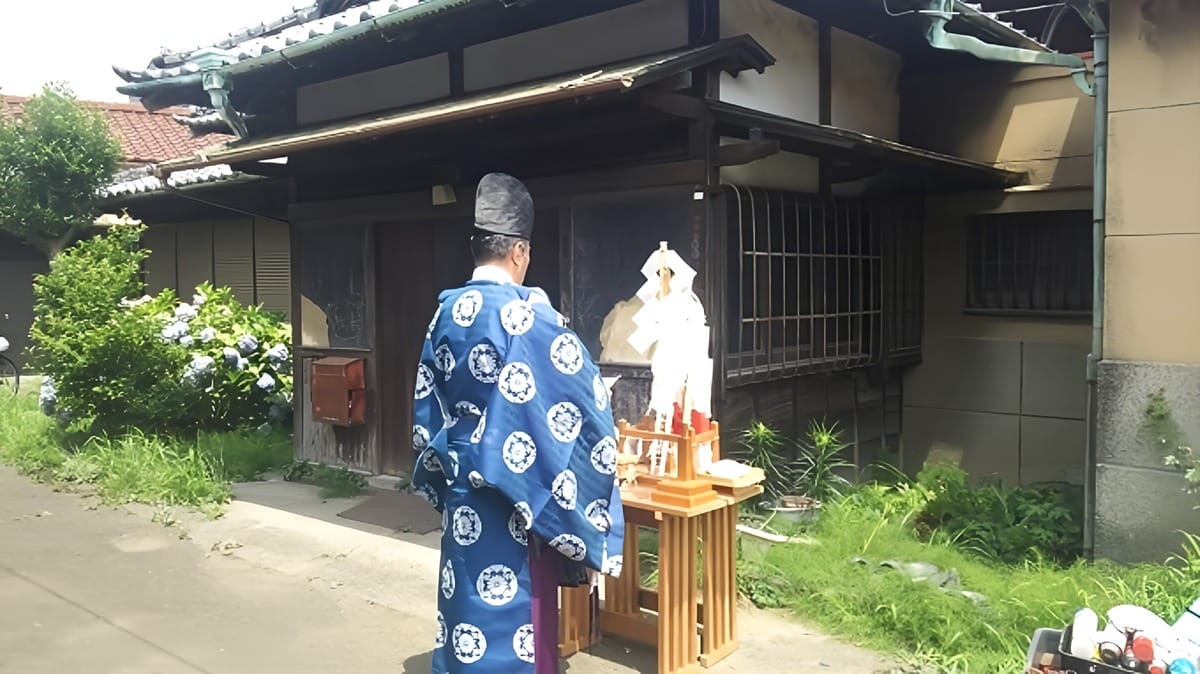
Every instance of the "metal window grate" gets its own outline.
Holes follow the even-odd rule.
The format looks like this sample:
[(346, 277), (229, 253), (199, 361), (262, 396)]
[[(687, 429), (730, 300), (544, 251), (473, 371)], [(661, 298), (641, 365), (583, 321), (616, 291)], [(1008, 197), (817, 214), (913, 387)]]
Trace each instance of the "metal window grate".
[[(882, 357), (889, 341), (903, 333), (905, 347), (920, 349), (920, 324), (919, 262), (910, 258), (902, 265), (883, 263), (892, 247), (885, 241), (895, 234), (890, 222), (893, 211), (881, 205), (850, 199), (823, 199), (797, 193), (731, 186), (729, 264), (730, 301), (726, 364), (727, 378), (731, 385), (876, 364)], [(885, 325), (885, 305), (900, 302), (905, 308), (903, 326)], [(919, 275), (900, 292), (895, 280), (900, 274)]]
[(1073, 315), (1088, 315), (1092, 309), (1092, 237), (1090, 213), (1086, 211), (1062, 211), (989, 215), (976, 218), (971, 226), (968, 249), (968, 282), (966, 308), (970, 313), (1027, 313)]

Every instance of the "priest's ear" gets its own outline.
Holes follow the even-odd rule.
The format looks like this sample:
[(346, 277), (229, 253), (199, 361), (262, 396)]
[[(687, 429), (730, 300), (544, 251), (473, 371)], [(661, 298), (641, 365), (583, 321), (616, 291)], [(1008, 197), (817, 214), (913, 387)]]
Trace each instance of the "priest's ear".
[(516, 271), (516, 275), (520, 277), (514, 279), (517, 283), (523, 284), (531, 262), (531, 245), (529, 241), (522, 239), (515, 244), (511, 249), (510, 254), (510, 261)]

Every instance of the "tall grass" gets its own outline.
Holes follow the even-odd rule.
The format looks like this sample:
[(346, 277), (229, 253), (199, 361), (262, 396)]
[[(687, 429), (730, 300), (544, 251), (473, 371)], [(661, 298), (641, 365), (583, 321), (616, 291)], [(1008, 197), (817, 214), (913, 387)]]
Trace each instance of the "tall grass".
[[(1063, 626), (1078, 608), (1086, 605), (1101, 613), (1118, 604), (1138, 604), (1171, 620), (1200, 594), (1200, 543), (1189, 537), (1186, 549), (1168, 563), (1124, 567), (1106, 563), (1059, 566), (1050, 562), (1028, 562), (1017, 565), (995, 564), (963, 551), (944, 538), (928, 543), (918, 541), (905, 523), (912, 515), (902, 504), (886, 513), (858, 507), (852, 499), (828, 508), (812, 534), (820, 544), (774, 546), (759, 560), (744, 560), (739, 573), (741, 588), (762, 603), (777, 603), (832, 632), (861, 644), (947, 672), (1021, 672), (1030, 637), (1036, 628)], [(959, 594), (945, 592), (878, 565), (885, 560), (904, 562), (925, 561), (960, 574), (962, 589), (983, 594), (987, 600), (980, 606)], [(860, 556), (870, 563), (855, 563)]]
[(263, 472), (286, 465), (291, 457), (291, 439), (284, 433), (263, 434), (256, 432), (200, 433), (190, 439), (149, 435), (138, 431), (112, 436), (63, 431), (55, 421), (38, 412), (36, 397), (20, 396), (14, 400), (0, 401), (0, 461), (38, 479), (81, 484), (94, 484), (98, 493), (105, 501), (117, 503), (139, 502), (153, 505), (197, 507), (208, 511), (227, 502), (231, 496), (230, 482), (257, 479)]

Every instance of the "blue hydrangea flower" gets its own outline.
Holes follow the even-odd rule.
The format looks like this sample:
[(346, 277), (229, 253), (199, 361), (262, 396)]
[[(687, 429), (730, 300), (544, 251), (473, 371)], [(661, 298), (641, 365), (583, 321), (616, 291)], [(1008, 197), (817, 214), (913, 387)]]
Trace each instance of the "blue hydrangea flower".
[(290, 408), (278, 404), (274, 404), (270, 406), (268, 413), (268, 419), (273, 423), (278, 423), (284, 421), (290, 412)]
[(203, 329), (200, 333), (199, 337), (202, 343), (206, 344), (212, 341), (216, 337), (216, 333), (215, 329), (211, 327), (208, 327)]
[(180, 321), (175, 321), (164, 327), (160, 334), (163, 341), (168, 342), (178, 341), (183, 337), (188, 334), (189, 329), (187, 323)]
[(235, 347), (224, 347), (222, 350), (222, 355), (224, 363), (227, 367), (237, 367), (238, 363), (241, 358), (241, 356)]
[(243, 354), (248, 355), (258, 349), (259, 343), (257, 338), (251, 335), (244, 335), (237, 340), (237, 345)]
[(56, 410), (57, 400), (57, 392), (52, 378), (48, 376), (43, 378), (39, 393), (39, 408), (46, 416), (54, 416)]
[(180, 321), (185, 322), (189, 322), (197, 316), (197, 309), (191, 305), (186, 303), (182, 303), (175, 308), (174, 315)]
[(247, 358), (239, 356), (236, 365), (236, 369), (240, 371), (244, 371), (249, 366), (249, 362)]
[(269, 349), (266, 354), (269, 359), (273, 364), (278, 365), (289, 361), (289, 353), (287, 347), (282, 344), (277, 344)]
[(276, 380), (269, 374), (265, 373), (257, 380), (256, 385), (259, 389), (269, 393), (274, 391), (276, 384)]
[(211, 374), (215, 366), (215, 362), (212, 357), (204, 355), (199, 355), (194, 357), (190, 363), (185, 367), (184, 380), (189, 383), (195, 385), (199, 385), (205, 376)]
[(207, 298), (204, 294), (200, 293), (193, 294), (192, 303), (195, 307), (199, 307), (203, 306), (207, 302)]
[(193, 336), (186, 334), (179, 339), (179, 343), (184, 346), (187, 347), (191, 346), (194, 342)]

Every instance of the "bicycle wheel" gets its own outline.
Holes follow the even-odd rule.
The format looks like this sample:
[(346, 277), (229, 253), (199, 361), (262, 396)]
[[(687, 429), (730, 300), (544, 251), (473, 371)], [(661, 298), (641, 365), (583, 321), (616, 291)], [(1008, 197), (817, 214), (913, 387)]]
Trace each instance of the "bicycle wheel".
[(6, 356), (0, 355), (0, 396), (6, 396), (13, 397), (18, 393), (19, 387), (19, 372), (14, 362)]

